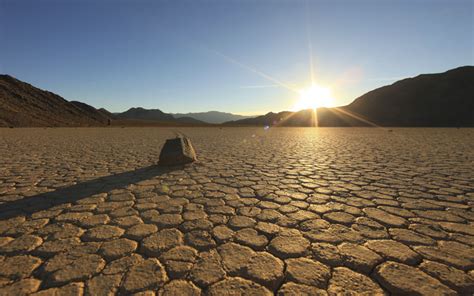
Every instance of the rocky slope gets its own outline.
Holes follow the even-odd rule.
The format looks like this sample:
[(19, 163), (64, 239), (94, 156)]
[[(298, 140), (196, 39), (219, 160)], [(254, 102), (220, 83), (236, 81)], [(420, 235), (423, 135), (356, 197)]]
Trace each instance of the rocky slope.
[[(427, 127), (474, 126), (474, 66), (466, 66), (436, 74), (423, 74), (413, 78), (408, 78), (369, 92), (358, 98), (349, 105), (337, 108), (321, 108), (317, 110), (317, 118), (318, 126), (368, 126), (372, 125), (385, 126), (418, 126)], [(263, 116), (225, 123), (229, 125), (270, 125), (277, 124), (281, 126), (312, 126), (315, 117), (310, 110), (295, 112), (269, 113)]]
[(95, 126), (106, 125), (108, 122), (108, 118), (93, 107), (83, 103), (77, 102), (69, 102), (60, 96), (48, 91), (43, 90), (21, 81), (8, 75), (0, 75), (0, 126), (22, 127), (31, 126)]
[(113, 114), (103, 108), (97, 109), (85, 103), (76, 101), (68, 101), (60, 96), (51, 92), (37, 88), (8, 75), (0, 75), (0, 127), (39, 127), (43, 126), (54, 127), (81, 126), (105, 126), (110, 124), (120, 126), (171, 126), (208, 125), (205, 123), (193, 118), (187, 117), (175, 118), (170, 114), (165, 113), (158, 109), (150, 110), (142, 108), (132, 108), (122, 113)]

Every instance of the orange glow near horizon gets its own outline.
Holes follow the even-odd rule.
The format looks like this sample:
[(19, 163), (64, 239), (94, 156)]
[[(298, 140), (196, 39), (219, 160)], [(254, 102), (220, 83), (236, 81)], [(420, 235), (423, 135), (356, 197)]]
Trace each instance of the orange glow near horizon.
[(311, 109), (315, 110), (322, 107), (333, 107), (334, 103), (334, 99), (331, 95), (331, 92), (329, 88), (324, 87), (314, 84), (309, 87), (301, 90), (299, 99), (293, 107), (293, 111), (298, 111), (307, 109)]

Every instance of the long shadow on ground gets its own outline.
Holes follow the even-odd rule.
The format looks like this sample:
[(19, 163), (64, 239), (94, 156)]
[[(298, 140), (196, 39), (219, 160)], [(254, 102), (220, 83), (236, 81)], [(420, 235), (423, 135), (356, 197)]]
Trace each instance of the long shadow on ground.
[(21, 215), (30, 215), (36, 212), (49, 209), (62, 204), (74, 202), (87, 197), (100, 193), (108, 192), (114, 189), (124, 188), (129, 185), (161, 175), (184, 167), (162, 167), (155, 165), (146, 167), (121, 173), (98, 178), (70, 186), (60, 188), (54, 191), (49, 192), (23, 198), (18, 200), (10, 201), (0, 204), (0, 220), (12, 218)]

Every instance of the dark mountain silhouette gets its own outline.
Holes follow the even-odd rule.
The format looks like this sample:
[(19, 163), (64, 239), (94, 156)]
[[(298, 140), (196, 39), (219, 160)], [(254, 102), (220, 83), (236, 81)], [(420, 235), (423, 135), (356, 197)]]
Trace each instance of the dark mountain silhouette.
[(205, 123), (190, 117), (184, 117), (177, 119), (171, 115), (158, 110), (148, 110), (141, 108), (132, 108), (123, 113), (113, 114), (103, 108), (97, 109), (85, 103), (76, 101), (68, 101), (60, 96), (48, 91), (43, 90), (21, 81), (8, 75), (0, 75), (0, 127), (28, 127), (51, 126), (55, 127), (72, 126), (104, 126), (109, 125), (130, 126), (170, 126), (209, 125)]
[(145, 109), (141, 107), (135, 107), (121, 113), (116, 113), (115, 116), (118, 119), (140, 120), (145, 121), (156, 121), (171, 122), (175, 122), (193, 124), (205, 124), (205, 122), (189, 117), (176, 118), (172, 115), (164, 112), (158, 109)]
[(290, 126), (299, 127), (314, 126), (315, 120), (315, 113), (311, 110), (303, 110), (296, 112), (284, 111), (277, 113), (270, 112), (264, 115), (253, 118), (246, 119), (234, 121), (224, 123), (224, 125), (240, 125), (244, 126), (248, 125), (253, 126)]
[(205, 124), (206, 125), (210, 125), (206, 122), (204, 122), (191, 117), (181, 117), (179, 118), (175, 118), (175, 121), (178, 122), (188, 124), (192, 124), (201, 125)]
[(75, 102), (69, 102), (60, 96), (48, 91), (42, 90), (8, 75), (0, 75), (0, 126), (26, 127), (27, 126), (98, 126), (107, 124), (107, 118), (93, 107), (83, 103)]
[(89, 114), (89, 116), (97, 120), (98, 121), (106, 123), (111, 117), (106, 113), (109, 112), (102, 108), (101, 109), (106, 111), (106, 112), (102, 111), (91, 106), (85, 103), (80, 102), (76, 101), (70, 101), (70, 103), (74, 105), (85, 112), (85, 113)]
[(104, 108), (100, 108), (96, 110), (98, 111), (102, 114), (108, 118), (113, 119), (115, 119), (115, 115)]
[(200, 121), (209, 123), (218, 124), (223, 123), (228, 121), (232, 121), (249, 118), (253, 117), (255, 116), (246, 116), (229, 113), (217, 111), (210, 111), (206, 112), (184, 113), (179, 113), (171, 114), (176, 118), (188, 117), (196, 119)]
[(117, 113), (115, 114), (116, 118), (121, 119), (147, 120), (160, 121), (174, 121), (175, 119), (172, 115), (165, 113), (158, 109), (146, 109), (139, 107), (133, 107), (126, 111), (121, 113)]
[[(466, 66), (436, 74), (423, 74), (416, 77), (402, 80), (366, 93), (347, 106), (335, 108), (319, 108), (316, 113), (311, 110), (292, 112), (269, 113), (258, 117), (225, 122), (224, 125), (291, 126), (372, 126), (474, 126), (474, 66)], [(150, 110), (142, 108), (132, 108), (122, 113), (113, 114), (102, 108), (98, 109), (84, 103), (75, 101), (70, 102), (51, 92), (40, 89), (7, 75), (0, 75), (0, 126), (24, 127), (29, 126), (87, 126), (122, 125), (142, 126), (147, 125), (159, 126), (188, 125), (204, 126), (208, 124), (190, 115), (208, 114), (240, 116), (227, 113), (213, 111), (200, 113), (191, 113), (184, 117), (179, 113), (177, 118), (158, 109)]]
[[(317, 118), (318, 126), (369, 126), (373, 125), (384, 126), (447, 126), (474, 126), (474, 66), (466, 66), (436, 74), (423, 74), (413, 78), (407, 78), (369, 92), (358, 98), (349, 105), (337, 108), (321, 108), (317, 110)], [(310, 126), (314, 123), (311, 117), (314, 113), (309, 110), (290, 112), (271, 113), (254, 118), (235, 121), (225, 123), (229, 125), (268, 125), (277, 124), (281, 126)]]

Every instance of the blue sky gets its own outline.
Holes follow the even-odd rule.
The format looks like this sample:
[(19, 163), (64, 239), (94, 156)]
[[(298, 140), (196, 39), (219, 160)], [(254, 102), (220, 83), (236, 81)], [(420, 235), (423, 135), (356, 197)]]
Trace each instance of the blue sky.
[(59, 94), (69, 100), (77, 100), (113, 111), (122, 111), (134, 106), (162, 109), (167, 112), (191, 112), (215, 110), (246, 114), (257, 114), (291, 109), (299, 95), (277, 84), (275, 79), (298, 89), (311, 84), (309, 47), (312, 48), (315, 82), (331, 89), (336, 105), (344, 105), (371, 89), (422, 73), (441, 72), (461, 65), (474, 65), (474, 0), (453, 0), (345, 1), (249, 1), (111, 1), (47, 0), (19, 1), (0, 0), (0, 73), (6, 73), (39, 87)]

